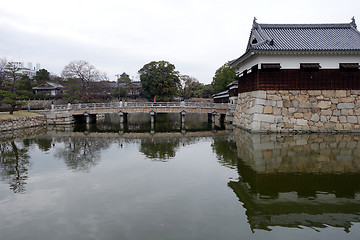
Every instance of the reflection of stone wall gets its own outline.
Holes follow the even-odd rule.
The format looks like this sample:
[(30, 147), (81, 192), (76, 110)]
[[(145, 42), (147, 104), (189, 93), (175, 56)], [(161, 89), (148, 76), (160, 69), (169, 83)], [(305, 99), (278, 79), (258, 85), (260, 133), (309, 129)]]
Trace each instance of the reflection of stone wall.
[(344, 134), (304, 134), (300, 135), (284, 134), (252, 134), (235, 128), (235, 138), (238, 150), (238, 156), (245, 164), (249, 166), (258, 173), (280, 173), (284, 172), (289, 173), (341, 173), (360, 172), (360, 135)]
[(268, 91), (256, 91), (243, 93), (239, 94), (237, 108), (234, 120), (234, 124), (252, 131), (275, 131), (279, 132), (300, 131), (330, 132), (333, 131), (360, 131), (360, 91), (356, 90), (312, 90), (290, 91)]

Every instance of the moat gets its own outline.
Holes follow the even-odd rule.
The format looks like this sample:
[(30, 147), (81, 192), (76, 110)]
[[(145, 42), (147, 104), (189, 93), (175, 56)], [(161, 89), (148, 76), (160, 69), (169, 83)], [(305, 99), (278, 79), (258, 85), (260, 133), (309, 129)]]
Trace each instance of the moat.
[(5, 239), (290, 239), (358, 239), (360, 235), (360, 134), (253, 134), (224, 126), (220, 127), (205, 123), (183, 125), (164, 121), (151, 126), (147, 124), (125, 125), (120, 128), (118, 124), (100, 123), (60, 127), (27, 129), (0, 136), (0, 175), (0, 227), (1, 237)]

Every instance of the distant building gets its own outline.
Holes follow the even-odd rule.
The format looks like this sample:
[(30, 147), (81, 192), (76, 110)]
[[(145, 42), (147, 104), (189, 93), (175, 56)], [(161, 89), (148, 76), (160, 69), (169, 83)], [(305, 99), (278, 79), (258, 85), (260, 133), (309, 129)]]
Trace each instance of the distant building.
[(127, 82), (131, 81), (130, 76), (124, 72), (125, 73), (119, 74), (116, 75), (117, 79), (118, 84), (120, 82)]
[(227, 86), (227, 90), (221, 92), (213, 95), (214, 103), (227, 103), (236, 104), (238, 96), (238, 81), (233, 81)]
[(52, 96), (53, 97), (62, 95), (64, 88), (65, 87), (60, 84), (59, 84), (51, 82), (44, 82), (44, 83), (36, 87), (33, 87), (32, 89), (36, 95), (36, 93), (43, 93), (46, 95)]
[(24, 62), (11, 62), (11, 64), (14, 64), (17, 68), (21, 69), (17, 72), (20, 74), (28, 76), (30, 78), (34, 78), (36, 75), (36, 73), (39, 69), (40, 71), (40, 64), (38, 63), (37, 62), (36, 67), (33, 68), (33, 64), (30, 62), (28, 62), (28, 67), (25, 67)]

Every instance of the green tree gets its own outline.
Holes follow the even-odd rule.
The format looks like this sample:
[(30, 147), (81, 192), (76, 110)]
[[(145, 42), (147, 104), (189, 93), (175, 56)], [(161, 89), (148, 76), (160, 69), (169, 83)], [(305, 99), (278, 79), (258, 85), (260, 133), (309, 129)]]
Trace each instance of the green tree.
[(119, 98), (123, 98), (127, 97), (128, 93), (127, 89), (124, 87), (120, 87), (122, 86), (118, 87), (117, 87), (114, 92), (114, 97)]
[(28, 93), (29, 92), (23, 89), (22, 89), (24, 78), (24, 76), (18, 72), (21, 70), (16, 63), (10, 62), (6, 65), (5, 72), (5, 77), (2, 88), (0, 90), (0, 103), (10, 104), (10, 109), (9, 113), (12, 115), (17, 105), (21, 104), (23, 103), (18, 100), (26, 98), (26, 93)]
[(118, 77), (117, 81), (120, 83), (130, 83), (131, 81), (131, 80), (128, 74), (124, 73), (119, 76), (119, 75), (116, 75), (120, 77)]
[(199, 81), (193, 77), (187, 75), (183, 75), (179, 78), (181, 78), (182, 84), (182, 97), (186, 99), (193, 98), (197, 98), (201, 97), (201, 93), (203, 84), (199, 83)]
[(175, 69), (174, 65), (166, 61), (160, 61), (158, 62), (154, 61), (145, 65), (138, 71), (140, 78), (143, 90), (143, 96), (149, 100), (152, 100), (155, 96), (158, 101), (169, 101), (173, 99), (177, 95), (180, 85), (179, 73)]
[(200, 97), (203, 98), (211, 98), (213, 94), (213, 88), (211, 84), (205, 84), (207, 85), (202, 85)]
[(36, 84), (40, 85), (41, 84), (47, 81), (50, 81), (50, 73), (45, 69), (41, 69), (37, 71), (35, 76), (34, 78), (36, 82)]
[(226, 90), (229, 83), (230, 84), (232, 82), (236, 80), (237, 76), (234, 68), (229, 67), (227, 64), (225, 64), (216, 71), (215, 75), (211, 84), (213, 88), (213, 92), (216, 93), (218, 93)]

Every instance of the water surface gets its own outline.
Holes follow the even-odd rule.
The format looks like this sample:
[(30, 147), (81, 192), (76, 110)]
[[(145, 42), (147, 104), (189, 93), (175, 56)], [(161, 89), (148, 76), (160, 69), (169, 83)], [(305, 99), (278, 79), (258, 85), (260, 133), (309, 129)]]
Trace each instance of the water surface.
[(158, 127), (156, 132), (132, 133), (128, 130), (120, 133), (115, 131), (107, 132), (100, 126), (74, 130), (69, 129), (55, 130), (44, 129), (24, 137), (0, 138), (0, 157), (0, 233), (2, 239), (290, 239), (360, 239), (360, 135), (311, 134), (307, 135), (272, 135), (250, 134), (239, 130), (203, 129), (196, 131), (160, 132)]

